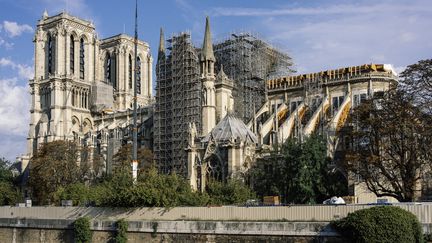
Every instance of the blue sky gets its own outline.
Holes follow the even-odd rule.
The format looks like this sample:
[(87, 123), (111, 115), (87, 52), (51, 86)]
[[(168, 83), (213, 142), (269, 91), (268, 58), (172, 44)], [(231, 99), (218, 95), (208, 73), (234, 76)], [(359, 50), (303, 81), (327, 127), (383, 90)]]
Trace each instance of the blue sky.
[[(233, 31), (249, 31), (257, 34), (292, 55), (298, 73), (311, 72), (340, 67), (374, 62), (391, 64), (400, 72), (404, 67), (421, 59), (431, 58), (432, 50), (432, 0), (348, 0), (344, 1), (326, 0), (269, 1), (255, 0), (220, 0), (216, 1), (204, 0), (176, 0), (150, 1), (139, 0), (139, 38), (149, 43), (154, 57), (156, 57), (160, 27), (164, 27), (166, 38), (179, 31), (191, 30), (193, 41), (201, 45), (206, 15), (210, 16), (212, 33), (215, 40), (221, 40)], [(33, 74), (33, 45), (32, 40), (36, 23), (46, 8), (50, 16), (65, 10), (76, 16), (94, 21), (100, 39), (124, 32), (133, 35), (133, 26), (134, 0), (113, 1), (103, 0), (0, 0), (0, 156), (12, 160), (19, 154), (25, 153), (26, 136), (28, 132), (30, 96), (28, 92), (28, 80)]]

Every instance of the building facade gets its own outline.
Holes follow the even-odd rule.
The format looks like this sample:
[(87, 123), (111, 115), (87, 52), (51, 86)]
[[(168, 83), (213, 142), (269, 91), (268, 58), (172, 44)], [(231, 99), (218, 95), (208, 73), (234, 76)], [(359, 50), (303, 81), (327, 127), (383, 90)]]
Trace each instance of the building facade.
[[(42, 143), (58, 140), (74, 140), (84, 145), (101, 150), (101, 147), (108, 146), (106, 139), (117, 137), (112, 130), (128, 128), (132, 115), (130, 111), (133, 101), (133, 87), (136, 81), (138, 89), (138, 103), (145, 116), (150, 116), (148, 107), (152, 100), (152, 60), (148, 43), (138, 41), (137, 62), (134, 61), (134, 38), (123, 34), (104, 39), (98, 39), (94, 25), (90, 22), (72, 16), (64, 12), (54, 16), (49, 16), (45, 10), (42, 18), (38, 21), (34, 39), (35, 51), (35, 67), (34, 78), (29, 81), (31, 93), (31, 116), (28, 140), (28, 155), (23, 158), (24, 163), (35, 154)], [(134, 80), (133, 71), (136, 67), (138, 73), (137, 80)]]
[(237, 177), (241, 172), (245, 172), (251, 165), (254, 160), (255, 149), (258, 141), (255, 135), (246, 126), (243, 121), (235, 116), (233, 112), (234, 111), (235, 101), (232, 94), (234, 89), (234, 81), (228, 78), (224, 71), (222, 64), (217, 75), (215, 73), (215, 67), (216, 59), (214, 54), (210, 29), (209, 20), (207, 17), (203, 45), (199, 56), (201, 89), (201, 128), (199, 132), (195, 123), (189, 123), (186, 152), (187, 150), (187, 177), (193, 189), (196, 190), (204, 191), (208, 181), (212, 179), (225, 182), (230, 178)]
[[(266, 85), (268, 99), (248, 125), (257, 135), (262, 148), (282, 143), (289, 138), (295, 138), (301, 141), (312, 134), (320, 134), (326, 139), (328, 156), (332, 158), (334, 168), (346, 178), (350, 195), (354, 195), (357, 203), (364, 203), (377, 202), (376, 196), (367, 189), (364, 184), (344, 169), (339, 162), (343, 157), (344, 152), (351, 147), (351, 139), (343, 133), (347, 119), (353, 109), (367, 99), (385, 92), (397, 85), (397, 76), (392, 67), (386, 64), (366, 64), (357, 66), (347, 67), (319, 72), (279, 78), (267, 80)], [(382, 198), (391, 201), (395, 199), (389, 198)]]

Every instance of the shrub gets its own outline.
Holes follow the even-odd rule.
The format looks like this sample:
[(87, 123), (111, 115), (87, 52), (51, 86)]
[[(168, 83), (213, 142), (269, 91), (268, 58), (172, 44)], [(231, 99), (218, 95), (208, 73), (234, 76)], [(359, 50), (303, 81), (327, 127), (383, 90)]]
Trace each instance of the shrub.
[(85, 206), (89, 203), (90, 199), (90, 194), (88, 186), (87, 186), (83, 183), (73, 183), (64, 187), (59, 187), (53, 196), (54, 200), (59, 203), (63, 200), (71, 200), (73, 201), (73, 205), (78, 206)]
[(83, 218), (78, 218), (74, 223), (74, 234), (75, 242), (78, 243), (87, 243), (91, 242), (92, 234), (90, 227), (90, 221), (88, 217), (81, 217)]
[(424, 236), (424, 241), (427, 242), (432, 242), (432, 233), (425, 233)]
[(213, 180), (209, 180), (206, 190), (209, 197), (209, 204), (222, 205), (228, 205), (243, 204), (249, 199), (254, 199), (255, 195), (241, 180), (231, 179), (226, 183)]
[(123, 219), (119, 219), (121, 220), (117, 221), (117, 230), (115, 240), (116, 243), (126, 243), (127, 241), (127, 237), (128, 223)]
[(347, 217), (337, 221), (332, 222), (332, 224), (339, 232), (350, 240), (350, 242), (366, 243), (383, 243), (390, 242), (409, 243), (414, 242), (419, 243), (423, 242), (422, 228), (416, 216), (409, 212), (398, 207), (388, 206), (380, 206), (361, 210), (351, 213), (349, 213)]
[(19, 191), (14, 186), (14, 185), (8, 182), (4, 182), (0, 181), (0, 206), (7, 205), (13, 206), (14, 205), (21, 200), (21, 195)]

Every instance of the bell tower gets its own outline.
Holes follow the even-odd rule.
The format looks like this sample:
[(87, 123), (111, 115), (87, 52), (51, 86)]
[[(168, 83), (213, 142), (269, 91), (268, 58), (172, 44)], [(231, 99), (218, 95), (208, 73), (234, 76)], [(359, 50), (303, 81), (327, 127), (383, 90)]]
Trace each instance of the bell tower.
[(34, 78), (29, 81), (32, 99), (31, 104), (31, 118), (28, 139), (28, 150), (31, 154), (36, 151), (41, 143), (57, 140), (74, 139), (93, 127), (93, 122), (90, 112), (90, 99), (91, 85), (94, 81), (95, 64), (95, 30), (92, 23), (74, 17), (64, 12), (50, 17), (46, 11), (38, 23), (34, 39), (35, 51), (35, 65)]

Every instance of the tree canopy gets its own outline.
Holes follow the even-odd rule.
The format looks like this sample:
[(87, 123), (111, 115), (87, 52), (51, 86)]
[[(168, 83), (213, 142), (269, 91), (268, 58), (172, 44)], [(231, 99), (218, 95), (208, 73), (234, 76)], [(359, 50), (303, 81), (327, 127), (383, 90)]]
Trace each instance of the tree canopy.
[(159, 174), (153, 164), (151, 151), (147, 149), (140, 149), (138, 155), (140, 169), (137, 181), (134, 183), (131, 174), (131, 147), (127, 145), (122, 147), (114, 156), (114, 169), (112, 174), (93, 178), (90, 164), (80, 156), (83, 152), (76, 143), (67, 141), (54, 141), (43, 145), (36, 155), (30, 160), (30, 184), (35, 202), (40, 205), (53, 204), (59, 205), (62, 200), (72, 200), (74, 205), (86, 206), (88, 205), (114, 207), (143, 207), (203, 206), (209, 204), (230, 204), (243, 203), (254, 194), (241, 181), (231, 181), (227, 184), (215, 182), (210, 184), (208, 193), (194, 192), (186, 179), (175, 174)]
[(400, 75), (400, 89), (408, 95), (413, 98), (413, 102), (416, 106), (420, 106), (423, 110), (429, 112), (427, 113), (432, 114), (432, 59), (428, 59), (422, 60), (414, 64), (408, 66)]
[(4, 158), (0, 158), (0, 206), (5, 205), (14, 205), (18, 202), (21, 197), (21, 196), (18, 189), (15, 185), (15, 179), (13, 173), (11, 169), (11, 163), (7, 160)]
[(326, 145), (323, 138), (317, 136), (311, 136), (302, 143), (294, 139), (289, 139), (278, 149), (271, 151), (269, 155), (259, 159), (249, 172), (250, 180), (257, 195), (261, 196), (280, 195), (284, 203), (314, 203), (319, 202), (331, 196), (345, 194), (347, 185), (346, 180), (340, 181), (332, 180), (337, 176), (331, 169), (329, 160), (326, 155)]
[(432, 155), (431, 144), (432, 136), (431, 117), (419, 107), (414, 104), (416, 98), (400, 90), (391, 90), (382, 97), (375, 97), (356, 108), (349, 121), (353, 128), (350, 134), (353, 140), (353, 145), (347, 155), (347, 167), (359, 176), (369, 189), (378, 196), (388, 196), (393, 197), (400, 201), (414, 201), (420, 192), (421, 180), (424, 172), (430, 172)]
[(53, 196), (59, 187), (65, 187), (68, 185), (83, 181), (89, 170), (85, 162), (83, 160), (79, 166), (78, 163), (81, 151), (79, 147), (75, 142), (67, 141), (56, 141), (43, 144), (39, 151), (34, 155), (29, 164), (30, 168), (29, 184), (32, 189), (32, 198), (37, 202), (42, 203), (48, 203), (53, 200)]
[[(113, 158), (114, 172), (117, 170), (130, 170), (131, 166), (132, 156), (132, 146), (131, 144), (127, 144), (122, 146), (114, 156)], [(153, 165), (153, 154), (151, 150), (147, 148), (139, 148), (137, 152), (137, 158), (139, 163), (138, 165), (139, 173), (141, 173), (150, 169)]]

